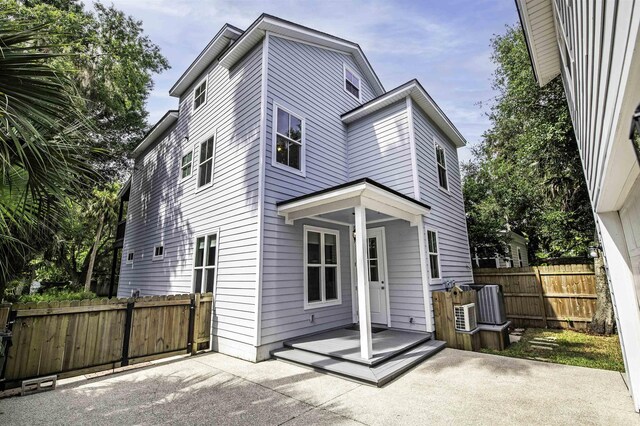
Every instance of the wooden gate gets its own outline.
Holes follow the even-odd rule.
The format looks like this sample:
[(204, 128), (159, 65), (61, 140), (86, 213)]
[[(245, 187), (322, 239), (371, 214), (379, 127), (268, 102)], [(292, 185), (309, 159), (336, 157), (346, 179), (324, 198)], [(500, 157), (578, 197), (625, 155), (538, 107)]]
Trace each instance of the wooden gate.
[(12, 345), (8, 348), (3, 380), (12, 382), (40, 376), (56, 374), (60, 377), (66, 377), (115, 368), (126, 365), (186, 353), (192, 353), (209, 347), (213, 294), (207, 293), (148, 297), (125, 299), (111, 299), (15, 304), (8, 307), (8, 323), (12, 333)]

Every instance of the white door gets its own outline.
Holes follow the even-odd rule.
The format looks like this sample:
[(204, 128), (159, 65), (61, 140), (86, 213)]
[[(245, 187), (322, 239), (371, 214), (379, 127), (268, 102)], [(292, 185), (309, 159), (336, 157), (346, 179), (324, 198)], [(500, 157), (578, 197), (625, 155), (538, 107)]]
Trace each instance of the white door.
[(371, 323), (384, 324), (388, 325), (388, 308), (387, 299), (388, 286), (386, 282), (386, 253), (384, 237), (384, 228), (367, 229), (368, 251), (368, 265), (370, 297)]

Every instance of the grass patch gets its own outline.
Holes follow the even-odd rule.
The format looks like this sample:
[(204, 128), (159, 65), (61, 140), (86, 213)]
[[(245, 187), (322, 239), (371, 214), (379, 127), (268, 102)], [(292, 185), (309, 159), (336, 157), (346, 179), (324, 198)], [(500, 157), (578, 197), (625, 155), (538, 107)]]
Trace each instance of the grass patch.
[[(538, 360), (561, 364), (603, 369), (624, 372), (623, 360), (618, 335), (600, 336), (568, 330), (551, 330), (535, 328), (530, 328), (525, 330), (520, 341), (512, 344), (504, 351), (482, 349), (482, 352), (505, 356)], [(553, 346), (553, 350), (538, 349), (531, 346), (534, 338), (556, 338), (551, 341), (559, 346)]]

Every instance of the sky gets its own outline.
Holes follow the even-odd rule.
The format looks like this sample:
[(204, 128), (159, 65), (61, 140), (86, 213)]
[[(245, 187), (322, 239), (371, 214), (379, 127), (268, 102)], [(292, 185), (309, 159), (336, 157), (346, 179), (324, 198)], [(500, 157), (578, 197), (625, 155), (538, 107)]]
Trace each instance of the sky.
[(491, 52), (490, 41), (493, 35), (505, 33), (505, 26), (519, 23), (514, 0), (431, 0), (399, 1), (383, 0), (361, 1), (339, 0), (310, 1), (248, 0), (111, 0), (117, 8), (142, 21), (145, 32), (160, 48), (169, 61), (171, 69), (154, 76), (154, 88), (148, 100), (149, 121), (152, 125), (169, 109), (176, 109), (179, 101), (168, 94), (170, 88), (217, 32), (225, 22), (244, 30), (263, 12), (358, 43), (371, 63), (387, 91), (416, 77), (468, 141), (468, 146), (459, 150), (460, 162), (471, 159), (470, 147), (480, 141), (482, 134), (490, 125), (486, 113), (495, 94), (491, 87), (491, 78), (494, 66), (490, 59)]

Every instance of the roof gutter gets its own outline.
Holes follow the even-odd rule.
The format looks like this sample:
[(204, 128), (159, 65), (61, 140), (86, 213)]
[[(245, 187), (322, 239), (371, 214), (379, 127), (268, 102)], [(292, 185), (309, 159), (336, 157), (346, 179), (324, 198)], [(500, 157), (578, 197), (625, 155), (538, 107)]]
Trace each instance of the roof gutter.
[(177, 122), (178, 118), (178, 110), (169, 110), (145, 135), (140, 143), (132, 152), (132, 157), (135, 158), (143, 152), (148, 147), (160, 136)]

